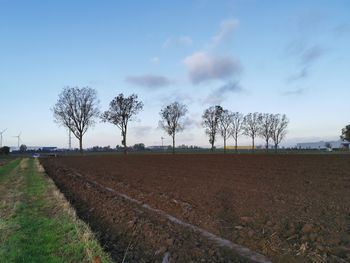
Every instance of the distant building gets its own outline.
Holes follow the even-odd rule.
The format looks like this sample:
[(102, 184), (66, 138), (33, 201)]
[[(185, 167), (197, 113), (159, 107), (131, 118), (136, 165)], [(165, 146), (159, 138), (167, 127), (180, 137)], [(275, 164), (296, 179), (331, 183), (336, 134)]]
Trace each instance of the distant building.
[(50, 152), (57, 151), (57, 147), (41, 147), (41, 151), (48, 152)]
[(27, 151), (37, 151), (41, 150), (42, 147), (38, 146), (27, 146)]
[(324, 141), (314, 142), (298, 143), (296, 147), (299, 149), (328, 149), (326, 148), (336, 149), (349, 148), (349, 146), (350, 142), (349, 142), (345, 140), (340, 140), (336, 141)]
[[(25, 151), (32, 151), (32, 152), (34, 151), (51, 152), (57, 151), (57, 147), (53, 147), (37, 146), (27, 146), (27, 150)], [(21, 150), (17, 147), (10, 147), (10, 152), (15, 152)]]
[[(237, 149), (240, 150), (249, 150), (253, 149), (253, 147), (251, 146), (237, 146)], [(229, 150), (235, 150), (235, 146), (226, 146), (226, 149)], [(258, 149), (256, 148), (258, 147), (254, 146), (254, 149)]]
[(150, 146), (146, 147), (147, 149), (154, 150), (167, 150), (169, 146), (170, 147), (172, 146), (168, 145), (170, 146), (167, 145), (163, 145), (165, 146)]

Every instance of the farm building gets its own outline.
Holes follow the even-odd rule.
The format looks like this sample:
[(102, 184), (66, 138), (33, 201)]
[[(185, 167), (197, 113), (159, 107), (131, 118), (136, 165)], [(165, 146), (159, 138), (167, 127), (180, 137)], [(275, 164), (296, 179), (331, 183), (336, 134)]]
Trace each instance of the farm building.
[(314, 142), (298, 143), (296, 147), (299, 149), (328, 149), (326, 148), (336, 149), (349, 148), (349, 146), (350, 142), (345, 140), (339, 140), (337, 141), (324, 141)]

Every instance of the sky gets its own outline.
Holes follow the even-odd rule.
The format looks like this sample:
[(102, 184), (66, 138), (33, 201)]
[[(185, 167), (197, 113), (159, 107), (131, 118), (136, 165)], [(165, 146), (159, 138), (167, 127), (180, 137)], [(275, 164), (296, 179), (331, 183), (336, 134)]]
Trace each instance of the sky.
[[(53, 121), (52, 109), (62, 89), (67, 86), (90, 87), (97, 90), (101, 112), (107, 110), (110, 101), (121, 92), (128, 96), (135, 92), (144, 103), (144, 109), (130, 125), (128, 135), (128, 144), (143, 143), (149, 145), (161, 145), (161, 136), (166, 137), (164, 144), (171, 144), (171, 139), (159, 128), (160, 110), (171, 102), (178, 101), (187, 105), (186, 129), (177, 135), (177, 144), (210, 146), (201, 124), (201, 116), (204, 110), (213, 105), (221, 105), (227, 109), (244, 113), (257, 112), (286, 114), (290, 120), (287, 137), (281, 145), (292, 146), (299, 142), (338, 139), (342, 128), (350, 122), (347, 112), (350, 95), (350, 0), (297, 0), (293, 1), (249, 0), (238, 0), (120, 1), (59, 0), (37, 1), (0, 0), (0, 89), (1, 93), (0, 130), (7, 129), (3, 136), (3, 145), (17, 146), (17, 140), (14, 136), (21, 132), (21, 142), (29, 146), (49, 146), (68, 147), (68, 131)], [(97, 121), (96, 125), (88, 130), (84, 138), (84, 147), (121, 145), (121, 134), (117, 127), (110, 124)], [(240, 136), (239, 145), (250, 145), (250, 138)], [(216, 146), (222, 146), (222, 141), (219, 137)], [(73, 146), (78, 147), (78, 141), (73, 139)], [(261, 139), (256, 144), (264, 144)]]

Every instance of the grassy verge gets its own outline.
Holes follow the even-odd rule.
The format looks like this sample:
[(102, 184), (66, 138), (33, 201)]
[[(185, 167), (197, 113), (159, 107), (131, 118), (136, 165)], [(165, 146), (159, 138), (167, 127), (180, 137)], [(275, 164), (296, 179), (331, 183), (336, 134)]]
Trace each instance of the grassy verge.
[(20, 159), (16, 159), (3, 166), (0, 166), (0, 182), (1, 182), (8, 178), (9, 175), (12, 170), (16, 168), (19, 164), (20, 163)]
[(0, 209), (0, 262), (43, 262), (47, 263), (54, 262), (111, 262), (110, 258), (102, 249), (87, 226), (81, 221), (77, 219), (74, 211), (56, 188), (52, 181), (44, 175), (37, 160), (29, 159), (24, 159), (19, 163), (18, 159), (0, 168), (0, 196), (1, 200)]

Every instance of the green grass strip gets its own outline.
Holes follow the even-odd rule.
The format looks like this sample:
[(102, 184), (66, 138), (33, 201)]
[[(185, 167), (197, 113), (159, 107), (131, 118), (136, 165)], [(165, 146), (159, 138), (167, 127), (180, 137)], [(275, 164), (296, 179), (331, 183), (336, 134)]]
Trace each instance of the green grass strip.
[(5, 166), (0, 166), (0, 176), (7, 174), (17, 166), (18, 166), (21, 160), (19, 159), (15, 159), (14, 161), (8, 162), (10, 163), (3, 165)]
[(9, 175), (19, 164), (21, 160), (22, 159), (16, 159), (8, 163), (3, 166), (0, 166), (0, 183), (6, 179)]
[[(23, 185), (19, 188), (23, 194), (20, 201), (17, 205), (16, 212), (10, 219), (10, 224), (18, 226), (18, 230), (11, 234), (0, 251), (0, 262), (33, 263), (46, 262), (44, 263), (91, 262), (96, 255), (101, 257), (102, 262), (111, 262), (107, 255), (102, 251), (102, 249), (94, 239), (82, 239), (81, 235), (83, 231), (81, 224), (75, 221), (69, 216), (62, 213), (55, 211), (56, 206), (47, 197), (48, 181), (43, 175), (36, 171), (36, 167), (33, 159), (28, 160), (28, 168), (20, 173), (23, 178)], [(91, 252), (89, 256), (86, 252), (87, 249)]]

